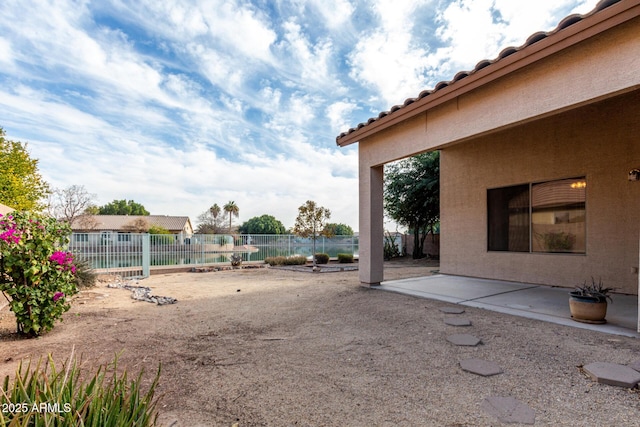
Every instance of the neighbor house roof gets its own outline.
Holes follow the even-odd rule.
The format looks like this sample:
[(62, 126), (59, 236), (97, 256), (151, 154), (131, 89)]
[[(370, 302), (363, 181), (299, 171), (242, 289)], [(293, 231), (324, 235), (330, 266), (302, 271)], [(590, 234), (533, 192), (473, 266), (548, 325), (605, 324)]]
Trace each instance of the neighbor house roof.
[(192, 228), (189, 217), (183, 216), (149, 215), (147, 216), (127, 215), (85, 215), (74, 219), (71, 225), (74, 231), (82, 230), (83, 231), (130, 231), (132, 226), (138, 221), (144, 221), (150, 226), (157, 226), (162, 227), (172, 232), (180, 232), (184, 230), (191, 232)]
[(346, 146), (424, 112), (515, 71), (556, 53), (604, 31), (640, 15), (640, 2), (636, 0), (601, 0), (592, 11), (584, 15), (576, 14), (566, 17), (550, 32), (538, 32), (530, 36), (521, 47), (509, 47), (501, 51), (495, 60), (481, 60), (472, 71), (462, 71), (456, 74), (452, 80), (439, 82), (433, 89), (423, 91), (415, 98), (407, 98), (403, 104), (393, 106), (389, 111), (385, 111), (363, 123), (340, 134), (336, 139), (338, 146)]

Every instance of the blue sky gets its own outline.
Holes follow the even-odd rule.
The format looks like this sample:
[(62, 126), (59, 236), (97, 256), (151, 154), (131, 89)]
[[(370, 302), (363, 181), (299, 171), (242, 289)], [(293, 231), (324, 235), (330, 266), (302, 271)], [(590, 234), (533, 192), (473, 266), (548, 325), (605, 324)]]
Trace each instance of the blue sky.
[(311, 199), (332, 211), (332, 221), (358, 228), (357, 146), (336, 147), (336, 135), (464, 70), (470, 70), (482, 59), (494, 59), (504, 47), (521, 45), (533, 32), (552, 30), (567, 14), (591, 12), (596, 0), (376, 0), (364, 1), (334, 0), (135, 0), (74, 1), (70, 0), (3, 0), (0, 4), (0, 123), (10, 139), (27, 142), (31, 156), (38, 159), (41, 174), (55, 188), (84, 185), (100, 205), (119, 199), (132, 199), (144, 205), (152, 214), (189, 215), (193, 221), (210, 206), (234, 200), (240, 209), (239, 223), (263, 214), (271, 214), (291, 228), (300, 205)]

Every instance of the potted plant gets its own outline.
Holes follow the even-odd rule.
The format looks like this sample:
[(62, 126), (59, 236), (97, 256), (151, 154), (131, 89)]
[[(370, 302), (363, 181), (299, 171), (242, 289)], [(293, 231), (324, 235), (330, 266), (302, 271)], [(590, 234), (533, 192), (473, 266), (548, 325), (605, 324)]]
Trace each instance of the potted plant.
[(613, 288), (605, 287), (601, 279), (596, 283), (592, 276), (591, 283), (584, 282), (582, 286), (578, 286), (575, 290), (570, 292), (569, 305), (572, 319), (580, 322), (601, 324), (606, 322), (607, 300), (612, 301), (609, 292), (613, 291)]

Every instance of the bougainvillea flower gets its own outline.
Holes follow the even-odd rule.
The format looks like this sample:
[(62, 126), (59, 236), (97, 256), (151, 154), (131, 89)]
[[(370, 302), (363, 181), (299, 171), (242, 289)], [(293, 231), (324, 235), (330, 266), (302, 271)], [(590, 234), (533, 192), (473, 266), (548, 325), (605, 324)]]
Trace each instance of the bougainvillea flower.
[(62, 292), (56, 292), (53, 297), (53, 301), (56, 302), (61, 298), (64, 298), (65, 296), (66, 295)]

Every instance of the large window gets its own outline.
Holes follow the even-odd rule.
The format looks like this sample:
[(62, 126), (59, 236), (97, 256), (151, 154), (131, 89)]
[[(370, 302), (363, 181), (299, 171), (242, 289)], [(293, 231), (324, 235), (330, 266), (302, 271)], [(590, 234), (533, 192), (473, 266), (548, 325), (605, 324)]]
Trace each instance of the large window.
[(488, 190), (487, 195), (488, 217), (488, 250), (493, 251), (564, 253), (586, 253), (586, 181), (585, 177), (506, 187)]

